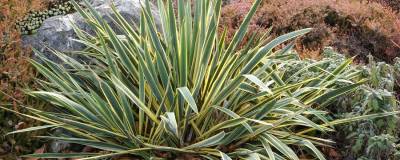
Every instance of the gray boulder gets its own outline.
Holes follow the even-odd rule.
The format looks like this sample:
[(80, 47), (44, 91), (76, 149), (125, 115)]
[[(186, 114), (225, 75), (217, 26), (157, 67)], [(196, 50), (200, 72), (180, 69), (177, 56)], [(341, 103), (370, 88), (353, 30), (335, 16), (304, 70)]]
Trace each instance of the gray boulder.
[[(48, 48), (52, 48), (58, 51), (69, 53), (73, 51), (78, 51), (84, 49), (85, 46), (73, 40), (77, 38), (77, 37), (73, 29), (73, 24), (77, 25), (79, 28), (91, 33), (91, 28), (78, 13), (68, 14), (68, 15), (52, 17), (44, 21), (43, 25), (38, 29), (37, 33), (30, 35), (23, 35), (22, 40), (24, 46), (32, 47), (45, 54), (49, 59), (57, 62), (58, 60), (51, 52)], [(110, 7), (113, 2), (114, 4), (121, 15), (130, 22), (140, 23), (141, 8), (141, 4), (145, 5), (144, 4), (144, 0), (91, 0), (91, 4), (98, 12), (110, 25), (115, 31), (117, 28), (113, 23), (110, 17), (112, 17), (115, 15)], [(158, 9), (152, 3), (150, 7), (154, 17), (156, 25), (160, 28)]]

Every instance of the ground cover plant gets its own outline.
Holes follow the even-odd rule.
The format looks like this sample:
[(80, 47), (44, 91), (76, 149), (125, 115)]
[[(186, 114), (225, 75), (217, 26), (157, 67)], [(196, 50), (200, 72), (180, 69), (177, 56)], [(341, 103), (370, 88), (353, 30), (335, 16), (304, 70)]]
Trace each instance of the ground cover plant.
[[(327, 117), (327, 113), (319, 108), (326, 106), (337, 97), (355, 90), (366, 81), (360, 77), (361, 72), (350, 68), (352, 59), (347, 59), (330, 71), (317, 67), (319, 75), (296, 80), (296, 76), (307, 72), (307, 68), (330, 63), (326, 61), (312, 63), (304, 69), (291, 73), (288, 66), (297, 58), (291, 51), (295, 43), (290, 41), (312, 30), (304, 29), (285, 34), (274, 39), (268, 39), (268, 33), (258, 38), (252, 38), (241, 49), (237, 48), (245, 35), (252, 17), (262, 0), (255, 1), (248, 14), (231, 41), (225, 43), (226, 32), (218, 32), (218, 26), (221, 8), (221, 0), (196, 1), (192, 12), (191, 1), (178, 0), (176, 13), (172, 1), (163, 2), (158, 0), (162, 26), (158, 32), (147, 3), (143, 10), (140, 24), (134, 26), (125, 21), (119, 13), (114, 19), (124, 35), (117, 35), (87, 3), (87, 9), (82, 9), (78, 4), (73, 3), (76, 8), (93, 28), (95, 35), (90, 35), (77, 28), (78, 41), (86, 45), (87, 49), (76, 54), (88, 57), (91, 61), (78, 61), (61, 52), (53, 51), (63, 62), (63, 64), (54, 63), (39, 53), (40, 62), (32, 61), (37, 70), (47, 79), (40, 82), (44, 90), (27, 92), (32, 96), (48, 102), (59, 108), (58, 112), (51, 112), (29, 108), (33, 115), (24, 115), (48, 124), (47, 125), (18, 130), (10, 134), (49, 128), (63, 128), (68, 134), (41, 137), (89, 146), (103, 151), (96, 153), (50, 153), (27, 155), (31, 157), (60, 158), (67, 157), (90, 159), (113, 157), (127, 154), (145, 159), (152, 158), (180, 158), (237, 159), (241, 158), (260, 159), (296, 159), (314, 157), (320, 159), (326, 159), (317, 147), (331, 145), (332, 141), (318, 137), (318, 133), (333, 131), (332, 125), (394, 114), (394, 111), (329, 121)], [(282, 48), (275, 48), (287, 44)]]
[[(376, 62), (371, 55), (368, 65), (356, 64), (349, 66), (349, 69), (357, 70), (361, 72), (361, 77), (368, 79), (368, 82), (364, 84), (352, 92), (340, 97), (336, 98), (335, 102), (323, 109), (330, 113), (328, 117), (333, 119), (340, 118), (346, 118), (374, 113), (382, 113), (395, 111), (399, 109), (398, 100), (397, 96), (399, 92), (397, 86), (400, 78), (398, 73), (400, 60), (398, 58), (393, 61), (397, 62), (393, 65), (382, 62)], [(341, 159), (398, 159), (399, 153), (399, 134), (398, 127), (400, 123), (398, 116), (391, 116), (387, 117), (360, 121), (352, 123), (336, 126), (336, 133), (332, 134), (326, 134), (325, 136), (335, 140), (336, 144), (334, 144), (335, 148), (323, 148), (325, 154), (332, 160)], [(311, 59), (301, 59), (293, 60), (289, 64), (283, 68), (289, 68), (288, 73), (294, 73), (304, 68), (308, 68), (304, 73), (294, 76), (293, 80), (297, 81), (309, 77), (314, 77), (321, 72), (316, 67), (321, 68), (327, 71), (331, 72), (344, 61), (346, 60), (346, 56), (335, 52), (333, 48), (325, 48), (321, 56), (320, 62), (328, 61), (328, 63), (309, 68), (307, 66), (319, 61)]]
[(45, 20), (51, 17), (61, 15), (65, 15), (74, 12), (73, 7), (70, 1), (66, 1), (64, 2), (60, 1), (56, 3), (52, 2), (49, 6), (49, 7), (44, 10), (35, 11), (31, 10), (24, 18), (17, 21), (16, 23), (16, 27), (20, 33), (24, 35), (37, 33), (37, 31)]
[[(394, 59), (395, 64), (393, 65), (382, 62), (376, 62), (371, 55), (370, 57), (369, 64), (360, 68), (363, 72), (365, 77), (370, 78), (369, 83), (362, 87), (352, 95), (347, 97), (343, 97), (339, 99), (341, 107), (333, 107), (331, 110), (335, 112), (337, 117), (348, 117), (372, 113), (386, 112), (396, 110), (399, 108), (398, 99), (399, 90), (398, 89), (399, 72), (398, 63), (400, 62), (398, 58)], [(348, 125), (344, 125), (339, 128), (343, 133), (338, 134), (337, 136), (339, 148), (343, 148), (342, 153), (343, 157), (365, 159), (400, 159), (399, 132), (398, 128), (400, 123), (398, 116), (390, 117), (380, 118), (373, 120), (362, 121)]]
[[(47, 1), (39, 0), (0, 0), (0, 105), (21, 112), (25, 113), (25, 111), (20, 105), (22, 104), (35, 106), (37, 108), (41, 108), (42, 104), (25, 95), (22, 90), (28, 87), (35, 88), (34, 79), (37, 75), (36, 72), (29, 62), (31, 51), (26, 48), (22, 47), (20, 33), (15, 28), (15, 22), (31, 10), (35, 10), (45, 8), (47, 5)], [(33, 120), (28, 118), (15, 115), (1, 109), (0, 114), (0, 159), (17, 159), (17, 156), (23, 154), (32, 153), (37, 148), (41, 147), (41, 143), (40, 143), (34, 139), (27, 138), (38, 134), (36, 132), (17, 135), (5, 136), (8, 132), (38, 124)]]

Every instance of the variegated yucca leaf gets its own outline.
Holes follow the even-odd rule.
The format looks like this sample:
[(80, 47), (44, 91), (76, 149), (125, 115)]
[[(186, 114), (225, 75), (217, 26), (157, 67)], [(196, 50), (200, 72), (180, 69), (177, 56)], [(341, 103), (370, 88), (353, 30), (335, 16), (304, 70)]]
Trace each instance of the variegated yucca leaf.
[[(49, 158), (70, 157), (86, 159), (99, 159), (128, 154), (145, 159), (156, 158), (160, 152), (167, 152), (168, 158), (190, 155), (211, 159), (299, 159), (300, 150), (319, 159), (325, 159), (317, 146), (329, 146), (332, 141), (316, 137), (313, 131), (323, 132), (334, 131), (331, 125), (362, 119), (389, 115), (393, 113), (366, 116), (329, 122), (325, 112), (317, 109), (322, 105), (326, 105), (334, 98), (354, 90), (365, 81), (358, 79), (358, 71), (348, 70), (351, 58), (332, 72), (327, 71), (322, 67), (325, 62), (317, 62), (308, 68), (318, 68), (321, 74), (299, 81), (292, 81), (282, 66), (291, 63), (293, 43), (288, 43), (312, 30), (310, 29), (298, 30), (269, 40), (267, 34), (248, 42), (248, 47), (241, 47), (242, 40), (247, 32), (250, 20), (262, 0), (256, 0), (236, 33), (230, 42), (225, 42), (226, 32), (220, 32), (219, 23), (222, 0), (177, 0), (176, 11), (171, 0), (157, 0), (161, 25), (157, 26), (151, 11), (149, 1), (143, 1), (143, 6), (140, 23), (133, 25), (116, 12), (116, 16), (112, 17), (121, 34), (117, 34), (87, 2), (85, 9), (73, 2), (76, 9), (91, 26), (95, 34), (90, 35), (86, 32), (75, 27), (80, 42), (88, 48), (75, 54), (89, 58), (91, 63), (79, 61), (66, 54), (56, 51), (52, 52), (64, 63), (60, 64), (51, 61), (38, 52), (40, 62), (32, 61), (37, 70), (48, 80), (42, 83), (44, 90), (27, 92), (32, 96), (46, 101), (59, 108), (59, 112), (47, 112), (30, 108), (34, 118), (48, 125), (22, 130), (27, 131), (48, 128), (63, 128), (72, 136), (48, 137), (43, 138), (64, 141), (88, 146), (106, 151), (99, 153), (51, 153), (26, 155), (30, 157), (42, 157)], [(294, 74), (303, 74), (307, 68)], [(336, 85), (338, 81), (347, 83), (340, 85)], [(287, 45), (281, 49), (276, 47)]]

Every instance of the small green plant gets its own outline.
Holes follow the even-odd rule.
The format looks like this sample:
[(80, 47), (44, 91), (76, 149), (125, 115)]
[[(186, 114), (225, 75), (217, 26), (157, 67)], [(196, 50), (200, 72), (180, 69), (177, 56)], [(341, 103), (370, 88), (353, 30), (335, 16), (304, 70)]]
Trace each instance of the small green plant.
[[(337, 98), (335, 102), (325, 108), (326, 111), (332, 113), (328, 119), (343, 118), (348, 118), (363, 115), (378, 113), (390, 112), (398, 110), (398, 101), (396, 98), (396, 89), (398, 85), (398, 66), (398, 59), (396, 59), (394, 65), (387, 64), (383, 62), (377, 62), (370, 56), (369, 64), (365, 65), (351, 65), (346, 69), (361, 72), (360, 78), (365, 78), (369, 81), (352, 92)], [(363, 157), (367, 159), (396, 159), (396, 152), (398, 152), (396, 145), (398, 142), (398, 133), (399, 118), (395, 116), (390, 116), (374, 119), (364, 120), (344, 125), (335, 126), (337, 133), (326, 135), (333, 138), (339, 143), (336, 143), (336, 150), (343, 156), (342, 159), (354, 159)], [(293, 82), (298, 82), (310, 77), (314, 77), (320, 74), (320, 69), (331, 72), (341, 64), (346, 59), (345, 55), (336, 52), (329, 47), (324, 49), (320, 62), (330, 62), (312, 67), (305, 67), (319, 61), (309, 59), (292, 61), (288, 65), (284, 67), (289, 69), (287, 76), (291, 76)], [(292, 75), (304, 68), (309, 68), (302, 74)], [(341, 85), (339, 81), (336, 85)]]
[[(348, 68), (351, 69), (361, 71), (361, 77), (369, 80), (363, 85), (353, 92), (337, 98), (336, 102), (326, 108), (327, 111), (333, 113), (333, 117), (340, 118), (345, 118), (369, 114), (391, 112), (399, 109), (398, 100), (396, 96), (398, 89), (398, 59), (393, 60), (397, 63), (392, 65), (381, 62), (377, 62), (369, 55), (369, 64), (365, 65), (353, 65)], [(365, 120), (336, 127), (337, 132), (335, 138), (338, 142), (337, 145), (337, 151), (341, 153), (343, 159), (349, 158), (368, 159), (396, 159), (396, 153), (399, 151), (395, 144), (398, 143), (398, 133), (399, 118), (395, 116), (390, 116), (371, 120)], [(339, 65), (345, 60), (345, 56), (336, 52), (331, 48), (326, 48), (322, 55), (322, 61), (328, 60), (330, 66), (323, 69), (330, 71)], [(305, 61), (298, 62), (304, 66), (308, 63)], [(312, 72), (304, 75), (316, 75), (312, 71), (308, 71)]]
[[(360, 78), (360, 72), (349, 68), (353, 59), (346, 59), (331, 71), (323, 70), (319, 65), (326, 66), (330, 61), (315, 62), (295, 72), (288, 74), (289, 68), (284, 68), (297, 60), (291, 49), (295, 43), (291, 43), (280, 49), (276, 47), (307, 33), (312, 29), (297, 30), (268, 41), (268, 33), (256, 39), (251, 39), (245, 47), (238, 49), (239, 44), (245, 35), (251, 18), (262, 0), (256, 0), (230, 43), (225, 44), (226, 32), (218, 33), (218, 26), (222, 0), (211, 0), (195, 1), (192, 9), (191, 1), (178, 0), (176, 13), (171, 0), (158, 0), (161, 25), (159, 32), (150, 10), (149, 1), (145, 1), (140, 24), (135, 28), (116, 12), (115, 23), (124, 34), (118, 36), (111, 28), (88, 3), (85, 10), (73, 1), (76, 9), (94, 29), (95, 35), (90, 35), (77, 28), (78, 41), (86, 45), (87, 49), (76, 54), (90, 58), (90, 63), (76, 60), (63, 53), (54, 52), (64, 63), (58, 64), (37, 53), (42, 63), (32, 61), (33, 65), (48, 81), (42, 81), (43, 90), (27, 92), (33, 96), (48, 102), (59, 108), (59, 112), (48, 112), (29, 108), (33, 115), (25, 115), (49, 124), (12, 132), (16, 133), (47, 128), (63, 128), (71, 134), (55, 136), (44, 136), (40, 138), (57, 140), (89, 146), (104, 151), (97, 153), (49, 153), (28, 155), (29, 157), (98, 159), (128, 154), (142, 159), (163, 158), (171, 159), (184, 157), (227, 160), (244, 158), (249, 159), (291, 159), (298, 160), (300, 156), (311, 156), (321, 159), (326, 159), (316, 146), (329, 146), (333, 141), (317, 137), (315, 133), (333, 131), (332, 125), (394, 114), (393, 112), (361, 116), (331, 121), (327, 119), (327, 112), (317, 109), (327, 105), (339, 96), (352, 91), (366, 82)], [(312, 77), (307, 77), (293, 81), (296, 76), (305, 73), (309, 68), (320, 72)]]
[(20, 33), (25, 35), (29, 34), (33, 34), (36, 33), (37, 29), (41, 26), (44, 21), (50, 17), (61, 15), (64, 15), (68, 13), (74, 12), (74, 9), (70, 1), (67, 1), (60, 4), (55, 4), (54, 6), (47, 10), (41, 11), (31, 11), (22, 19), (16, 22), (16, 27), (20, 32)]
[[(344, 96), (338, 99), (341, 107), (333, 106), (335, 109), (335, 116), (341, 118), (377, 113), (391, 112), (399, 109), (398, 100), (396, 94), (398, 85), (397, 64), (392, 65), (381, 62), (377, 62), (369, 55), (369, 64), (365, 66), (359, 66), (358, 69), (363, 72), (362, 76), (369, 79), (368, 83), (362, 86), (351, 95)], [(339, 139), (345, 143), (339, 144), (344, 148), (342, 154), (357, 157), (363, 157), (371, 159), (395, 159), (398, 148), (396, 148), (396, 143), (398, 143), (399, 133), (398, 128), (399, 124), (399, 118), (396, 116), (390, 116), (371, 120), (367, 120), (347, 125), (341, 126), (337, 129), (344, 133), (339, 134), (347, 136), (337, 139)]]

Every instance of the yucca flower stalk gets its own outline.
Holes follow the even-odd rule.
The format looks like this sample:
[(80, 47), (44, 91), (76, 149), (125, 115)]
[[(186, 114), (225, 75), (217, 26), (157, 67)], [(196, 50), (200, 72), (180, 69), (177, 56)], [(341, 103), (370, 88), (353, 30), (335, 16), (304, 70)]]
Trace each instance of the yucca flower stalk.
[(351, 59), (346, 60), (331, 73), (317, 66), (330, 62), (318, 62), (291, 74), (294, 76), (305, 72), (310, 68), (316, 68), (321, 71), (321, 75), (294, 82), (283, 67), (295, 56), (291, 51), (295, 43), (289, 43), (281, 49), (276, 48), (310, 31), (310, 29), (295, 31), (270, 40), (267, 33), (259, 38), (254, 38), (241, 48), (238, 47), (246, 33), (251, 18), (262, 0), (256, 0), (231, 42), (225, 44), (225, 32), (220, 33), (218, 28), (221, 5), (221, 0), (199, 0), (194, 2), (178, 0), (176, 12), (171, 1), (157, 0), (162, 26), (157, 27), (150, 9), (149, 1), (144, 1), (140, 23), (136, 25), (129, 23), (118, 13), (113, 18), (122, 34), (118, 35), (87, 2), (85, 10), (73, 1), (76, 9), (93, 28), (95, 35), (91, 35), (77, 28), (78, 41), (87, 46), (86, 50), (75, 53), (89, 58), (90, 62), (79, 61), (64, 53), (53, 51), (63, 63), (57, 64), (37, 52), (41, 62), (32, 61), (33, 66), (48, 80), (42, 82), (43, 90), (27, 92), (31, 95), (48, 102), (59, 108), (59, 112), (47, 112), (30, 108), (33, 115), (25, 115), (43, 122), (47, 125), (20, 130), (15, 133), (47, 128), (61, 128), (68, 131), (67, 135), (40, 137), (84, 145), (106, 151), (98, 153), (55, 153), (33, 154), (27, 156), (50, 158), (70, 157), (86, 159), (99, 159), (128, 154), (142, 159), (163, 158), (175, 158), (184, 156), (199, 157), (207, 159), (299, 159), (300, 151), (321, 160), (325, 158), (316, 146), (322, 145), (329, 146), (333, 141), (316, 137), (314, 133), (333, 131), (332, 125), (373, 117), (394, 114), (386, 113), (333, 121), (328, 121), (327, 113), (318, 109), (338, 96), (348, 93), (362, 84), (365, 80), (357, 80), (360, 72), (348, 69)]

